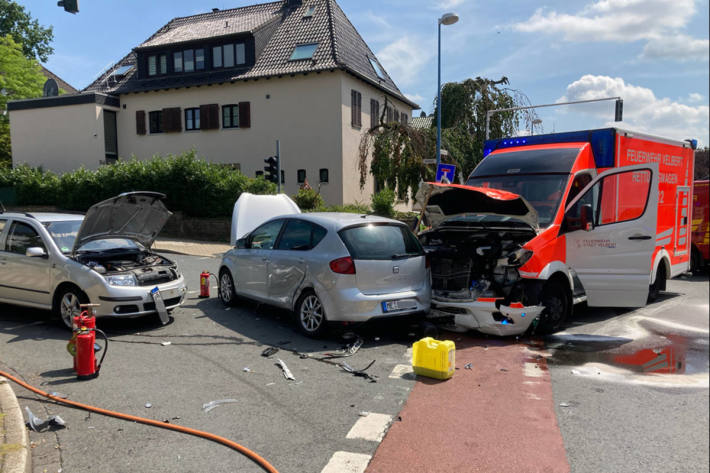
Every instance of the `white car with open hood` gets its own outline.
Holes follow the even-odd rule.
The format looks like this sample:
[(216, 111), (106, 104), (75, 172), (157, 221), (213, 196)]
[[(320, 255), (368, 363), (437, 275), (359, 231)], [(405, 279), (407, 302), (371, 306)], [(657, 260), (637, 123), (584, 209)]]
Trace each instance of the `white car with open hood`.
[(86, 215), (51, 213), (0, 213), (0, 302), (54, 310), (67, 327), (71, 327), (72, 315), (78, 311), (81, 303), (98, 303), (97, 316), (133, 317), (156, 313), (156, 298), (158, 293), (167, 310), (172, 310), (182, 303), (186, 293), (185, 281), (176, 264), (172, 261), (151, 251), (150, 247), (171, 214), (163, 204), (164, 194), (152, 192), (129, 192), (96, 204), (89, 209)]
[(219, 273), (219, 296), (226, 305), (233, 304), (238, 295), (294, 311), (298, 328), (309, 337), (324, 334), (329, 322), (357, 323), (385, 317), (408, 317), (429, 312), (431, 289), (428, 263), (421, 245), (408, 227), (398, 221), (370, 215), (346, 213), (301, 213), (288, 196), (257, 196), (242, 194), (236, 205), (233, 220), (233, 238), (236, 246), (223, 255)]

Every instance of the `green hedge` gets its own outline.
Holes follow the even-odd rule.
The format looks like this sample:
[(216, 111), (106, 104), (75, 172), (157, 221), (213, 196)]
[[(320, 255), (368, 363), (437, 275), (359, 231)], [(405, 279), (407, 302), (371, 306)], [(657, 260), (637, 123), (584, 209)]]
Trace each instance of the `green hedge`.
[(15, 189), (18, 205), (53, 205), (66, 210), (85, 211), (93, 204), (124, 192), (142, 190), (166, 193), (166, 206), (172, 211), (182, 211), (191, 216), (206, 217), (231, 216), (234, 203), (242, 192), (261, 194), (275, 193), (276, 186), (262, 178), (252, 179), (238, 171), (197, 159), (193, 150), (178, 156), (157, 157), (144, 161), (133, 159), (123, 161), (91, 171), (81, 168), (75, 171), (59, 175), (37, 168), (22, 166), (11, 169), (0, 167), (0, 188), (11, 187)]

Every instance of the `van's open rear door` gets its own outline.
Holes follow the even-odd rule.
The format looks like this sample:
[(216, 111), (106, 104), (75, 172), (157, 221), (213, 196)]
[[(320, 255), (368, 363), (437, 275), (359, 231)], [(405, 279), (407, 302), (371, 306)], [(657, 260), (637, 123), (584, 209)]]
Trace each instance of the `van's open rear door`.
[[(566, 210), (566, 222), (571, 223), (565, 229), (567, 264), (576, 271), (586, 292), (588, 305), (595, 306), (638, 307), (646, 304), (650, 281), (651, 261), (655, 245), (658, 192), (658, 163), (649, 163), (640, 165), (615, 168), (601, 174), (587, 186)], [(581, 229), (579, 223), (584, 212), (591, 217), (591, 224)], [(581, 207), (587, 207), (586, 212)]]

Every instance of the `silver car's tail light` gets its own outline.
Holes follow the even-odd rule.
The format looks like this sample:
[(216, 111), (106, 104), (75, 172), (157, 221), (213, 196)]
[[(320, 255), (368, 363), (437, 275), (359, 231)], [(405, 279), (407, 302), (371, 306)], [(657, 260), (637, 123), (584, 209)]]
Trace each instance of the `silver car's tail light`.
[(353, 259), (350, 257), (344, 257), (333, 260), (329, 264), (332, 271), (339, 274), (356, 274), (356, 271)]

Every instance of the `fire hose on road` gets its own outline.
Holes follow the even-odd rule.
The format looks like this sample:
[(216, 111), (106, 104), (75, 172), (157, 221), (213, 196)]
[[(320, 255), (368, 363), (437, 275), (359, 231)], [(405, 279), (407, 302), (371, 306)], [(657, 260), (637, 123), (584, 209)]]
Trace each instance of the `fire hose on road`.
[(103, 415), (171, 430), (207, 439), (222, 444), (239, 452), (253, 461), (266, 471), (270, 473), (278, 473), (278, 471), (266, 460), (256, 453), (241, 445), (226, 438), (207, 432), (182, 426), (108, 410), (58, 397), (36, 388), (5, 372), (0, 369), (0, 375), (12, 381), (26, 389), (55, 402), (75, 408), (97, 413)]

